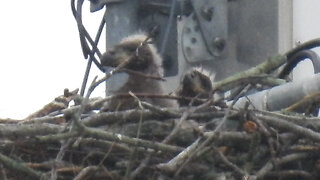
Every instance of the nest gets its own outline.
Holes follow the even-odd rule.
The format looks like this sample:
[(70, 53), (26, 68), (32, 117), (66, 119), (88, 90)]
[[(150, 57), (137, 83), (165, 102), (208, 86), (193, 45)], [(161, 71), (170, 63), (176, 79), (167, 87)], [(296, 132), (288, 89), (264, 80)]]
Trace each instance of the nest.
[(320, 165), (319, 156), (320, 126), (320, 119), (298, 115), (285, 115), (280, 113), (245, 109), (238, 110), (227, 107), (220, 107), (207, 102), (199, 106), (176, 109), (159, 108), (140, 101), (140, 108), (118, 112), (96, 112), (92, 111), (109, 99), (91, 99), (83, 109), (80, 105), (69, 107), (64, 106), (77, 95), (68, 96), (62, 95), (39, 111), (22, 121), (10, 120), (1, 120), (1, 150), (0, 159), (2, 166), (1, 176), (7, 179), (48, 179), (53, 176), (59, 179), (200, 179), (253, 179), (273, 179), (277, 178), (290, 179), (316, 179), (320, 177), (319, 171)]
[[(85, 97), (78, 95), (77, 90), (73, 91), (65, 90), (63, 95), (59, 96), (41, 109), (22, 120), (6, 119), (0, 119), (0, 179), (47, 179), (56, 180), (73, 179), (77, 180), (92, 179), (137, 179), (141, 180), (145, 179), (168, 180), (172, 179), (249, 180), (268, 180), (279, 179), (283, 180), (320, 179), (320, 132), (320, 118), (311, 116), (314, 112), (314, 104), (318, 108), (320, 93), (310, 96), (286, 109), (288, 111), (273, 112), (251, 109), (246, 106), (239, 108), (232, 107), (238, 98), (245, 95), (249, 90), (267, 82), (269, 86), (281, 84), (283, 82), (271, 77), (281, 78), (291, 71), (296, 62), (290, 63), (296, 53), (300, 51), (320, 46), (320, 39), (316, 39), (291, 50), (284, 55), (272, 58), (258, 66), (216, 83), (213, 92), (219, 91), (223, 92), (234, 90), (234, 94), (227, 99), (201, 99), (193, 98), (187, 100), (196, 101), (201, 105), (176, 108), (158, 107), (139, 100), (144, 94), (124, 94), (110, 98), (134, 98), (138, 108), (124, 111), (108, 112), (98, 111), (109, 98), (91, 98), (90, 94), (97, 86), (122, 68), (129, 62), (130, 58), (105, 77), (92, 83)], [(103, 17), (94, 42), (82, 24), (81, 7), (84, 1), (79, 1), (76, 9), (75, 0), (71, 0), (72, 11), (78, 25), (83, 52), (86, 59), (90, 56), (90, 61), (95, 63), (99, 69), (103, 70), (102, 66), (95, 58), (95, 53), (101, 55), (97, 47), (98, 41), (105, 22)], [(149, 94), (148, 97), (159, 98), (182, 99), (187, 97), (155, 95)], [(280, 76), (274, 76), (270, 73), (287, 63)], [(72, 100), (75, 105), (69, 105)], [(91, 45), (91, 50), (87, 42)]]
[[(38, 111), (23, 120), (1, 119), (0, 130), (0, 145), (1, 179), (160, 179), (260, 179), (264, 180), (279, 179), (320, 179), (320, 154), (320, 119), (304, 112), (296, 113), (292, 112), (300, 104), (295, 104), (286, 111), (273, 112), (251, 109), (246, 106), (239, 108), (232, 107), (238, 98), (244, 95), (243, 88), (234, 95), (229, 97), (227, 105), (227, 99), (201, 99), (193, 98), (192, 101), (203, 102), (198, 106), (190, 106), (178, 108), (161, 108), (139, 100), (146, 95), (134, 94), (121, 95), (121, 98), (132, 97), (136, 100), (137, 108), (125, 111), (109, 112), (98, 111), (109, 98), (90, 98), (91, 91), (113, 73), (98, 81), (94, 80), (89, 89), (86, 97), (82, 97), (77, 94), (77, 90), (69, 92), (68, 90)], [(215, 84), (215, 90), (228, 90), (243, 87), (247, 87), (264, 82), (266, 76), (258, 76), (286, 63), (286, 56), (277, 56), (254, 68), (226, 79)], [(154, 98), (169, 98), (175, 100), (183, 97), (153, 95)], [(306, 97), (305, 103), (318, 98)], [(69, 105), (72, 100), (76, 105)]]

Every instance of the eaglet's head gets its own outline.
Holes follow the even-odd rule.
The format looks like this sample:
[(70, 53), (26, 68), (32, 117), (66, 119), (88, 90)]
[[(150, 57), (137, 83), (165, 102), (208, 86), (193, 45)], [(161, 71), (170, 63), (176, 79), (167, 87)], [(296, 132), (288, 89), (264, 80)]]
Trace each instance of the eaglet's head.
[(190, 91), (192, 95), (192, 96), (196, 95), (200, 93), (209, 93), (212, 89), (212, 80), (210, 77), (210, 75), (202, 70), (200, 70), (195, 68), (193, 69), (184, 75), (182, 82), (183, 88), (186, 88), (186, 90)]
[(124, 68), (128, 69), (142, 72), (151, 67), (155, 67), (159, 71), (159, 75), (162, 75), (161, 68), (161, 59), (157, 53), (155, 48), (152, 44), (144, 43), (147, 38), (147, 36), (143, 34), (136, 34), (123, 39), (120, 43), (116, 45), (103, 54), (101, 58), (101, 62), (103, 66), (107, 66), (116, 67), (123, 62), (129, 59), (131, 60)]
[[(176, 95), (184, 97), (190, 97), (194, 98), (195, 97), (204, 98), (208, 98), (212, 90), (212, 85), (214, 77), (214, 75), (210, 75), (210, 73), (201, 68), (192, 68), (191, 70), (186, 73), (185, 74), (182, 79), (180, 86), (177, 91)], [(179, 99), (178, 102), (180, 106), (188, 106), (190, 102), (190, 100), (183, 99)], [(194, 105), (199, 105), (199, 103), (194, 103)]]
[[(162, 76), (163, 70), (161, 64), (162, 61), (155, 48), (152, 44), (146, 42), (147, 36), (143, 34), (135, 34), (123, 39), (111, 49), (104, 53), (101, 59), (102, 66), (117, 67), (124, 62), (129, 62), (123, 67), (127, 70), (132, 70), (130, 71), (118, 72), (109, 78), (107, 84), (112, 95), (123, 94), (131, 92), (137, 94), (144, 94), (159, 95), (163, 94), (163, 87), (162, 82), (156, 79), (141, 76), (141, 73), (147, 76)], [(113, 98), (105, 104), (101, 111), (112, 111), (132, 109), (137, 107), (137, 103), (135, 99), (131, 97), (127, 98)], [(145, 97), (141, 97), (140, 100), (161, 107), (172, 107), (176, 104), (167, 99)], [(135, 73), (131, 71), (139, 71)]]

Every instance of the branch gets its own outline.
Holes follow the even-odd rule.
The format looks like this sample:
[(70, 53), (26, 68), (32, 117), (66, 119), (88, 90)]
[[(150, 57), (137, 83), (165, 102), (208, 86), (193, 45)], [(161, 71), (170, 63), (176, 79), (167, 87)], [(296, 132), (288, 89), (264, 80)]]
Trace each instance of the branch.
[(261, 115), (260, 113), (254, 113), (254, 117), (255, 116), (259, 119), (271, 125), (280, 129), (289, 131), (297, 134), (306, 138), (309, 138), (316, 141), (320, 141), (320, 133), (313, 131), (310, 129), (300, 126), (288, 121), (277, 118), (272, 117), (268, 116)]
[(14, 172), (18, 173), (17, 172), (25, 174), (31, 177), (36, 179), (40, 179), (40, 177), (45, 177), (43, 176), (45, 175), (40, 172), (38, 172), (26, 166), (22, 163), (20, 163), (0, 153), (0, 160), (3, 165)]
[[(295, 153), (297, 154), (293, 154), (287, 155), (283, 157), (276, 159), (277, 166), (278, 165), (282, 165), (291, 162), (296, 161), (307, 158), (308, 157), (308, 153)], [(256, 175), (258, 179), (262, 179), (266, 174), (267, 173), (271, 171), (274, 167), (273, 163), (270, 161), (268, 161), (256, 174)]]
[(262, 74), (266, 74), (274, 70), (279, 67), (286, 62), (286, 56), (279, 55), (274, 57), (273, 57), (262, 63), (261, 64), (247, 70), (236, 74), (232, 76), (221, 81), (216, 82), (214, 85), (214, 89), (222, 91), (226, 91), (232, 89), (232, 88), (237, 86), (238, 83), (247, 79), (248, 77)]
[(107, 140), (117, 142), (124, 143), (129, 145), (141, 147), (154, 149), (156, 151), (173, 152), (177, 153), (184, 149), (178, 146), (168, 145), (161, 143), (145, 140), (140, 139), (136, 138), (132, 138), (127, 136), (121, 135), (123, 134), (112, 133), (105, 131), (97, 129), (91, 128), (85, 128), (85, 131), (84, 129), (85, 134), (95, 138)]
[(0, 124), (0, 137), (5, 138), (19, 138), (32, 137), (42, 135), (52, 134), (56, 134), (62, 130), (63, 130), (63, 127), (58, 125), (48, 124), (19, 124), (21, 125), (15, 124)]
[[(159, 143), (151, 141), (139, 139), (137, 138), (133, 138), (117, 133), (113, 133), (93, 128), (90, 128), (86, 127), (82, 130), (81, 135), (110, 141), (115, 142), (122, 143), (133, 146), (137, 145), (138, 147), (149, 148), (156, 150), (155, 151), (173, 152), (177, 153), (184, 149), (182, 148), (177, 146), (162, 144), (164, 143)], [(37, 136), (37, 139), (41, 142), (49, 142), (63, 140), (68, 139), (72, 137), (78, 137), (80, 133), (76, 132), (70, 132), (66, 133), (62, 133), (54, 135), (41, 136)]]

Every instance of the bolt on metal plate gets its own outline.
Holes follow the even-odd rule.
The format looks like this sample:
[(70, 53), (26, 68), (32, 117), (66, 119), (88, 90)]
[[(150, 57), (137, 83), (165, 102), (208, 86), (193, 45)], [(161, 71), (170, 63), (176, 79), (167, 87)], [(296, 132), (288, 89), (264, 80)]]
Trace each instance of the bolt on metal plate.
[(221, 56), (226, 46), (226, 42), (228, 34), (228, 17), (227, 19), (228, 13), (227, 0), (203, 0), (199, 1), (195, 0), (191, 0), (192, 4), (194, 8), (194, 11), (200, 27), (200, 31), (203, 37), (206, 47), (210, 54), (217, 57)]

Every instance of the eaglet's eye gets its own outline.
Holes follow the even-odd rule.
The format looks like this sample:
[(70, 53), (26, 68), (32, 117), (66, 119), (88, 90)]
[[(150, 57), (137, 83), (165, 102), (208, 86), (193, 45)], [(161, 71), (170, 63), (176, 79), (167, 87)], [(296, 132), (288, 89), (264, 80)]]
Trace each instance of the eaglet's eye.
[(193, 71), (190, 75), (191, 78), (195, 78), (195, 73)]
[(136, 52), (136, 47), (127, 47), (126, 50), (133, 53), (134, 52)]

